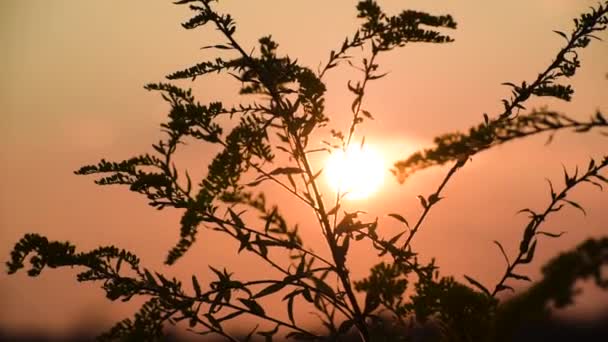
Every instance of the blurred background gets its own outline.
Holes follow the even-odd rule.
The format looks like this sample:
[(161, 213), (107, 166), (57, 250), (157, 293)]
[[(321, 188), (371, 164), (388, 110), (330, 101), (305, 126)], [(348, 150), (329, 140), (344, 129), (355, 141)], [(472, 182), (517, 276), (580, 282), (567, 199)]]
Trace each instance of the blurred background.
[[(178, 24), (190, 18), (190, 10), (167, 1), (81, 1), (5, 0), (0, 3), (0, 112), (0, 260), (7, 261), (13, 245), (26, 232), (36, 232), (57, 240), (69, 240), (83, 250), (111, 244), (136, 252), (146, 267), (187, 280), (193, 272), (203, 280), (209, 273), (208, 264), (230, 269), (239, 280), (265, 276), (264, 266), (244, 253), (237, 255), (234, 243), (213, 232), (201, 230), (196, 246), (171, 269), (162, 265), (166, 252), (178, 241), (179, 211), (157, 211), (146, 205), (146, 199), (119, 187), (94, 186), (93, 179), (72, 174), (82, 165), (96, 163), (99, 159), (120, 160), (145, 152), (162, 136), (158, 125), (164, 121), (169, 107), (157, 94), (144, 91), (143, 84), (162, 81), (166, 74), (215, 57), (216, 52), (199, 48), (224, 41), (211, 27), (186, 32)], [(389, 14), (408, 8), (455, 16), (459, 29), (450, 33), (457, 41), (446, 45), (411, 45), (381, 56), (379, 63), (388, 76), (370, 85), (363, 106), (377, 118), (364, 124), (358, 136), (381, 152), (388, 165), (431, 143), (435, 135), (465, 129), (499, 113), (510, 90), (500, 83), (533, 80), (553, 59), (564, 40), (551, 30), (571, 31), (572, 19), (598, 2), (555, 0), (493, 2), (412, 0), (407, 1), (378, 1)], [(545, 177), (561, 185), (563, 164), (570, 171), (606, 154), (607, 138), (595, 132), (583, 135), (560, 131), (549, 146), (544, 135), (511, 143), (477, 155), (447, 186), (444, 199), (432, 212), (413, 244), (425, 260), (435, 257), (442, 274), (462, 280), (465, 273), (492, 287), (504, 272), (504, 261), (492, 240), (500, 240), (510, 256), (515, 254), (527, 217), (514, 214), (524, 207), (543, 209), (550, 199)], [(62, 339), (75, 334), (94, 336), (122, 318), (130, 317), (141, 301), (111, 303), (97, 284), (77, 284), (74, 270), (48, 270), (34, 280), (23, 272), (10, 276), (0, 272), (0, 339), (10, 340), (21, 334)], [(280, 45), (278, 50), (315, 70), (357, 27), (355, 1), (225, 1), (218, 8), (234, 15), (238, 25), (236, 36), (246, 49), (253, 50), (259, 37), (270, 34)], [(567, 231), (561, 239), (542, 239), (534, 263), (519, 271), (537, 279), (542, 263), (589, 237), (607, 235), (608, 193), (583, 185), (571, 197), (586, 208), (587, 217), (571, 207), (549, 218), (543, 229), (555, 232)], [(571, 81), (576, 92), (571, 103), (533, 98), (527, 108), (546, 106), (582, 120), (608, 107), (608, 43), (595, 41), (579, 55), (582, 66)], [(420, 172), (400, 186), (387, 170), (382, 188), (371, 198), (349, 202), (348, 207), (365, 210), (371, 218), (378, 216), (383, 234), (395, 234), (400, 226), (385, 215), (394, 211), (414, 221), (421, 210), (416, 195), (432, 193), (448, 170), (444, 167)], [(332, 121), (327, 129), (315, 133), (319, 141), (328, 137), (329, 128), (347, 129), (352, 99), (345, 82), (360, 79), (360, 74), (346, 65), (328, 75), (327, 111)], [(306, 245), (326, 254), (313, 214), (273, 186), (265, 187), (270, 203), (281, 203), (291, 223), (298, 223)], [(235, 96), (239, 83), (221, 74), (176, 83), (191, 88), (201, 103), (219, 100), (228, 105), (248, 102)], [(580, 323), (596, 321), (607, 308), (608, 295), (582, 282), (585, 291), (570, 308), (556, 312), (558, 319)], [(179, 155), (180, 166), (198, 180), (205, 175), (206, 166), (217, 150), (189, 143)], [(371, 247), (362, 243), (349, 254), (352, 279), (362, 279), (377, 260)], [(317, 318), (304, 310), (297, 315), (312, 325)], [(284, 303), (276, 302), (276, 311), (285, 316)], [(526, 284), (514, 283), (519, 290)]]

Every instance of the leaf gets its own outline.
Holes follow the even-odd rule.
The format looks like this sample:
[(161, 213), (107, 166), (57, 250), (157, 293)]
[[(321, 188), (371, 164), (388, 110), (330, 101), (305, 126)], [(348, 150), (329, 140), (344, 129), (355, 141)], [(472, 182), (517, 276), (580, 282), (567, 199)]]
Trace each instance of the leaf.
[[(595, 168), (595, 160), (592, 158), (591, 157), (588, 167), (588, 171), (590, 171)], [(599, 116), (599, 111), (598, 114)]]
[(317, 278), (313, 278), (314, 284), (315, 282), (316, 287), (319, 291), (332, 298), (335, 298), (335, 293), (333, 289), (325, 282), (322, 280)]
[(318, 178), (323, 171), (323, 169), (321, 169), (315, 173), (307, 182), (307, 184), (311, 184), (316, 178)]
[(295, 191), (297, 188), (295, 181), (292, 176), (291, 174), (287, 174), (287, 177), (289, 181), (292, 186), (292, 187)]
[(302, 295), (306, 301), (310, 302), (308, 303), (313, 303), (314, 301), (314, 299), (313, 299), (309, 289), (307, 288), (306, 288), (302, 291)]
[(391, 217), (392, 217), (401, 222), (405, 224), (407, 228), (410, 228), (408, 221), (402, 216), (400, 214), (392, 213), (391, 213), (387, 215)]
[(241, 218), (240, 218), (238, 214), (237, 214), (230, 208), (228, 208), (228, 210), (232, 219), (234, 223), (237, 227), (241, 228), (245, 227), (245, 225)]
[(263, 175), (257, 178), (253, 181), (244, 185), (248, 186), (253, 187), (254, 187), (258, 185), (267, 180), (268, 180), (268, 177), (266, 177)]
[(369, 119), (373, 120), (374, 119), (370, 112), (366, 110), (361, 110), (361, 112), (363, 115)]
[(276, 292), (281, 290), (282, 288), (286, 286), (286, 284), (282, 282), (277, 282), (265, 288), (252, 297), (253, 298), (258, 298), (269, 295)]
[[(240, 232), (239, 231), (239, 236), (236, 238), (238, 239), (240, 243), (237, 253), (239, 253), (243, 250), (247, 248), (249, 250), (251, 247), (250, 239), (251, 235), (250, 233), (244, 234), (240, 234)], [(256, 235), (257, 239), (259, 240), (259, 235)]]
[(428, 203), (427, 205), (427, 201), (422, 195), (418, 195), (418, 197), (420, 200), (420, 202), (423, 208), (426, 209), (427, 209)]
[(265, 259), (267, 259), (268, 251), (267, 245), (269, 241), (267, 240), (262, 240), (260, 237), (260, 235), (256, 235), (256, 239), (255, 243), (257, 244), (259, 248), (260, 256), (264, 258)]
[(264, 310), (255, 300), (247, 299), (240, 298), (239, 301), (240, 301), (254, 314), (265, 317), (265, 312)]
[(397, 240), (405, 233), (405, 231), (400, 233), (399, 233), (388, 240), (387, 244), (390, 245), (394, 245)]
[(270, 172), (270, 175), (276, 175), (283, 174), (287, 175), (292, 174), (299, 174), (304, 172), (304, 171), (297, 167), (279, 167)]
[(491, 294), (489, 290), (479, 282), (471, 277), (464, 275), (464, 277), (468, 282), (482, 291), (489, 296), (491, 296)]
[(208, 267), (215, 273), (219, 280), (223, 281), (224, 279), (225, 278), (223, 273), (215, 268), (209, 265)]
[(329, 216), (336, 214), (340, 207), (340, 204), (337, 205), (329, 211), (327, 213), (328, 217)]
[(536, 234), (539, 235), (544, 235), (549, 237), (556, 238), (560, 237), (564, 234), (567, 233), (563, 231), (559, 233), (554, 233), (543, 231), (537, 231)]
[(116, 268), (116, 273), (120, 273), (120, 271), (123, 259), (121, 256), (120, 259), (119, 257), (116, 263), (115, 270)]
[(498, 246), (507, 263), (508, 266), (512, 266), (511, 265), (510, 261), (503, 247), (500, 243), (500, 242), (496, 240), (492, 241)]
[(548, 183), (550, 188), (551, 198), (553, 200), (555, 200), (556, 196), (557, 196), (554, 190), (552, 183), (549, 179), (546, 179), (546, 180)]
[(434, 193), (435, 194), (430, 195), (428, 199), (428, 204), (431, 205), (435, 204), (436, 203), (443, 198), (438, 196), (438, 195)]
[(510, 273), (509, 272), (508, 277), (516, 279), (521, 280), (529, 281), (530, 282), (531, 280), (528, 276), (516, 274), (514, 273)]
[(566, 187), (571, 187), (572, 185), (573, 178), (570, 178), (570, 177), (565, 167), (565, 166), (562, 165), (564, 176), (564, 182)]
[(520, 253), (524, 253), (528, 251), (529, 249), (529, 245), (534, 235), (536, 224), (537, 226), (537, 219), (533, 218), (528, 224), (525, 229), (524, 232), (521, 243), (520, 244)]
[(505, 290), (512, 290), (510, 291), (514, 292), (514, 289), (510, 286), (502, 284), (501, 284), (496, 287), (496, 292), (499, 292)]
[(219, 44), (221, 45), (210, 45), (202, 47), (201, 46), (201, 50), (214, 48), (219, 49), (227, 50), (232, 49), (232, 47)]
[(534, 240), (527, 254), (519, 263), (524, 264), (530, 263), (532, 261), (535, 251), (537, 241), (535, 240)]
[(187, 170), (186, 169), (185, 174), (187, 181), (187, 185), (186, 189), (188, 194), (189, 194), (192, 188), (192, 184), (190, 176)]
[(385, 73), (377, 75), (373, 75), (369, 76), (368, 80), (374, 80), (382, 78), (389, 74), (388, 72)]
[(257, 333), (257, 334), (265, 337), (265, 341), (268, 342), (268, 341), (272, 341), (272, 337), (278, 332), (280, 324), (277, 324), (274, 329), (267, 331), (262, 331)]
[(305, 267), (305, 259), (302, 255), (302, 257), (296, 271), (296, 275), (301, 276), (303, 275)]
[(561, 36), (568, 41), (568, 38), (565, 33), (564, 33), (560, 31), (554, 30), (552, 31)]
[(153, 286), (158, 286), (158, 285), (155, 279), (151, 273), (146, 269), (144, 269), (145, 279), (150, 283), (155, 285)]
[(563, 199), (561, 200), (567, 203), (580, 210), (586, 217), (586, 212), (584, 208), (580, 205), (572, 200)]
[(523, 208), (525, 209), (522, 209), (518, 211), (517, 210), (517, 214), (522, 213), (528, 213), (530, 214), (529, 217), (533, 217), (537, 215), (534, 211), (528, 208)]
[(209, 321), (213, 326), (221, 331), (222, 331), (222, 328), (219, 322), (214, 316), (209, 313), (208, 313), (204, 315)]
[[(603, 176), (598, 173), (596, 174), (593, 175), (593, 176), (606, 183), (608, 183), (608, 178), (607, 178)], [(605, 135), (608, 136), (608, 134)]]
[(287, 306), (288, 314), (289, 319), (294, 326), (295, 324), (294, 316), (293, 314), (293, 310), (294, 296), (290, 296), (288, 300)]
[(266, 220), (264, 228), (264, 232), (268, 233), (268, 232), (273, 221), (273, 220), (277, 214), (278, 209), (275, 205), (272, 210), (270, 214), (266, 217)]
[(197, 297), (200, 297), (201, 295), (201, 290), (200, 285), (196, 277), (197, 276), (192, 275), (192, 281), (193, 287)]
[[(260, 325), (256, 325), (247, 335), (244, 339), (244, 340), (242, 341), (247, 342), (251, 341), (252, 336), (257, 330), (259, 326)], [(269, 339), (267, 336), (266, 341), (272, 341), (272, 340), (271, 336)]]

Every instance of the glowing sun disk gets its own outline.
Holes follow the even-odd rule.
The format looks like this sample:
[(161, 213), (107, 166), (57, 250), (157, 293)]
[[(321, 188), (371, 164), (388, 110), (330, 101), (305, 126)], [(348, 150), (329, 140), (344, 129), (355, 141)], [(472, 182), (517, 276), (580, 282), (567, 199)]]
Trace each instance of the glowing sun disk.
[(351, 199), (362, 199), (368, 197), (377, 191), (382, 184), (385, 172), (384, 162), (378, 153), (367, 146), (350, 146), (346, 152), (339, 150), (334, 151), (328, 159), (326, 163), (325, 174), (329, 184), (333, 190), (342, 194), (347, 193), (346, 198)]

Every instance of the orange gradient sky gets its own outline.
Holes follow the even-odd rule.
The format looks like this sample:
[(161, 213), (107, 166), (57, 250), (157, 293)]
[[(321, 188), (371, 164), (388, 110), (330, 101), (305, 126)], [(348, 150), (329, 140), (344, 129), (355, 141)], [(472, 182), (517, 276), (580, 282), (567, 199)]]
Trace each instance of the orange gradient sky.
[[(123, 188), (95, 186), (92, 178), (72, 175), (74, 170), (103, 158), (117, 161), (151, 150), (150, 145), (161, 137), (159, 127), (169, 109), (159, 95), (142, 89), (145, 83), (162, 81), (165, 74), (214, 57), (213, 51), (198, 48), (223, 41), (211, 27), (187, 32), (179, 24), (190, 17), (186, 7), (159, 0), (102, 1), (40, 0), (4, 0), (0, 2), (0, 113), (0, 260), (6, 260), (15, 242), (26, 232), (38, 232), (54, 239), (71, 241), (84, 250), (111, 243), (138, 253), (145, 266), (188, 279), (192, 271), (204, 279), (209, 265), (228, 266), (241, 280), (261, 275), (248, 255), (232, 253), (234, 244), (202, 229), (196, 246), (172, 269), (161, 265), (166, 253), (178, 239), (178, 211), (157, 211), (146, 205), (146, 199)], [(391, 71), (388, 76), (371, 84), (363, 105), (377, 120), (367, 121), (360, 132), (390, 163), (431, 144), (433, 136), (449, 131), (463, 130), (483, 120), (483, 112), (495, 117), (502, 107), (500, 99), (509, 95), (509, 89), (500, 83), (531, 80), (549, 64), (564, 41), (551, 30), (570, 31), (573, 18), (598, 2), (557, 0), (513, 1), (409, 1), (379, 1), (388, 14), (406, 8), (453, 15), (458, 23), (454, 43), (445, 45), (411, 45), (380, 56), (381, 71)], [(608, 153), (608, 140), (595, 132), (583, 136), (561, 131), (550, 145), (545, 146), (546, 135), (512, 143), (478, 155), (451, 181), (444, 194), (446, 198), (433, 210), (413, 246), (425, 257), (435, 256), (443, 275), (470, 275), (491, 287), (504, 272), (504, 261), (492, 240), (500, 240), (511, 255), (515, 253), (526, 218), (514, 212), (525, 207), (544, 208), (549, 198), (545, 177), (561, 184), (562, 164), (571, 169)], [(271, 34), (280, 45), (278, 50), (314, 69), (357, 27), (355, 1), (224, 1), (220, 8), (235, 15), (238, 27), (236, 37), (250, 50), (260, 36)], [(0, 329), (35, 328), (50, 332), (63, 332), (82, 323), (107, 325), (132, 313), (134, 305), (108, 302), (97, 285), (76, 283), (73, 271), (49, 271), (32, 280), (22, 272), (10, 277), (0, 272)], [(560, 251), (572, 247), (589, 236), (607, 235), (608, 193), (583, 185), (572, 196), (587, 209), (587, 217), (570, 208), (550, 218), (544, 229), (569, 232), (558, 240), (542, 239), (534, 264), (521, 271), (538, 278), (540, 265)], [(580, 54), (582, 67), (571, 81), (576, 91), (572, 103), (543, 99), (530, 100), (528, 108), (545, 105), (584, 120), (598, 110), (608, 111), (608, 43), (595, 41)], [(421, 210), (416, 195), (432, 193), (448, 169), (436, 168), (418, 173), (401, 186), (389, 176), (374, 197), (351, 203), (380, 218), (381, 231), (393, 235), (400, 227), (384, 215), (395, 211), (414, 221)], [(352, 100), (345, 83), (361, 76), (346, 66), (328, 75), (327, 105), (333, 128), (345, 129)], [(219, 100), (228, 105), (247, 102), (234, 96), (239, 85), (230, 77), (211, 75), (193, 83), (182, 81), (177, 84), (193, 88), (200, 103)], [(292, 223), (299, 223), (304, 240), (316, 250), (325, 252), (313, 214), (293, 204), (284, 204)], [(179, 157), (192, 176), (202, 177), (215, 150), (189, 145)], [(349, 254), (353, 280), (362, 278), (374, 263), (374, 252), (364, 243)], [(596, 302), (608, 302), (608, 296), (592, 291), (582, 298), (572, 313), (591, 313), (600, 308)], [(273, 203), (293, 203), (288, 195), (268, 185), (268, 197)], [(317, 132), (318, 139), (325, 139), (326, 130)]]

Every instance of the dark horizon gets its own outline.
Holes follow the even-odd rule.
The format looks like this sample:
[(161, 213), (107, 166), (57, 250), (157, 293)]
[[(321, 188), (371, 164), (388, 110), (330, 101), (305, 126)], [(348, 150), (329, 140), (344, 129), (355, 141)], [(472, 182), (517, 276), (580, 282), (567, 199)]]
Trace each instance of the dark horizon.
[[(518, 342), (549, 341), (553, 342), (570, 341), (603, 342), (608, 338), (608, 305), (602, 314), (584, 319), (567, 319), (555, 317), (537, 322), (531, 322), (519, 328), (515, 333), (511, 341)], [(0, 329), (0, 342), (86, 342), (91, 341), (97, 336), (97, 332), (102, 332), (104, 327), (88, 324), (59, 335), (51, 335), (41, 332), (18, 330)], [(220, 336), (201, 336), (185, 331), (178, 331), (175, 327), (171, 327), (163, 340), (167, 342), (185, 342), (204, 341), (213, 342), (226, 340)], [(418, 338), (412, 342), (425, 342), (424, 336), (433, 336), (432, 329), (425, 329), (421, 328), (417, 334)], [(244, 337), (249, 333), (245, 331), (241, 332), (236, 331), (232, 335)], [(346, 338), (344, 342), (360, 340), (352, 333), (350, 339)], [(254, 341), (263, 341), (262, 337), (258, 336)]]

